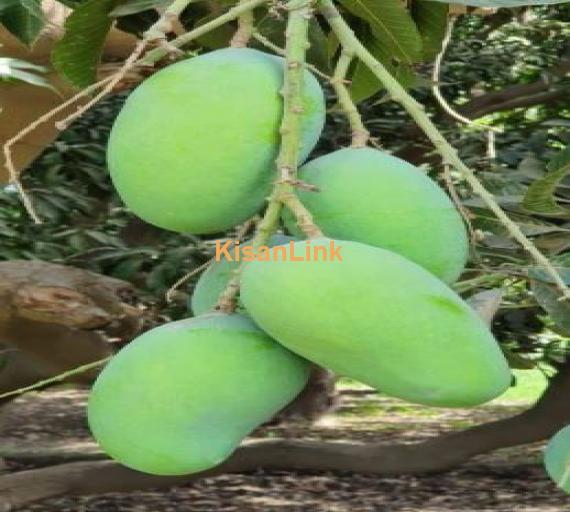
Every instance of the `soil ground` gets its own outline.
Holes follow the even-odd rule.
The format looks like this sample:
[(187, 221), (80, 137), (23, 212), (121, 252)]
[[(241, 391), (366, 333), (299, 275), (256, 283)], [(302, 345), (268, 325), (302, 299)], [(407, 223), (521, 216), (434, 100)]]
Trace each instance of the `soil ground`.
[[(348, 474), (299, 474), (283, 472), (259, 472), (247, 475), (226, 475), (167, 490), (109, 494), (95, 497), (64, 497), (29, 506), (28, 512), (407, 512), (452, 512), (456, 511), (499, 512), (561, 512), (570, 510), (570, 498), (561, 492), (548, 480), (540, 463), (542, 445), (534, 445), (500, 451), (480, 457), (455, 471), (437, 475), (390, 478)], [(486, 406), (469, 410), (436, 410), (408, 404), (371, 393), (359, 386), (349, 382), (343, 386), (339, 407), (314, 425), (296, 425), (285, 430), (279, 427), (264, 429), (259, 435), (272, 436), (307, 437), (337, 440), (369, 440), (418, 442), (441, 433), (513, 414), (526, 407), (537, 389), (522, 388)], [(28, 451), (66, 447), (94, 448), (86, 426), (84, 411), (87, 393), (82, 390), (63, 389), (25, 395), (3, 409), (0, 415), (0, 445)], [(18, 471), (32, 466), (9, 460), (8, 471)]]

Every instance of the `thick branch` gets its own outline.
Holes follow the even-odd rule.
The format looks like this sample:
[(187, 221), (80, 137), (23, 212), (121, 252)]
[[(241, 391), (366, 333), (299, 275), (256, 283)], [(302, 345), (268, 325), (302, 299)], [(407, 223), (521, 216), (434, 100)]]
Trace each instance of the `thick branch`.
[(254, 441), (241, 446), (228, 461), (211, 471), (182, 477), (158, 477), (137, 472), (110, 461), (68, 463), (52, 467), (22, 472), (0, 477), (0, 509), (21, 508), (37, 501), (63, 495), (83, 495), (131, 491), (150, 488), (166, 488), (191, 482), (201, 478), (226, 473), (250, 472), (261, 468), (269, 470), (326, 471), (349, 471), (387, 476), (435, 472), (451, 469), (477, 455), (497, 449), (540, 441), (549, 437), (570, 421), (570, 409), (565, 405), (570, 387), (570, 369), (568, 363), (552, 381), (550, 386), (533, 408), (516, 416), (445, 435), (422, 443), (387, 446), (379, 443), (369, 444), (313, 441), (271, 440)]

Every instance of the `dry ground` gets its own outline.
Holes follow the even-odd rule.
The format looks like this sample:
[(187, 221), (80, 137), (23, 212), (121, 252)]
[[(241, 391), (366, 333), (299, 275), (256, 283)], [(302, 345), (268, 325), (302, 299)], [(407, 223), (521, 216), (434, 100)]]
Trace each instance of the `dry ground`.
[[(204, 480), (191, 485), (158, 492), (151, 491), (78, 498), (61, 498), (30, 506), (28, 512), (306, 512), (452, 512), (456, 511), (499, 512), (559, 512), (570, 510), (570, 498), (559, 492), (547, 478), (540, 464), (541, 446), (528, 446), (483, 456), (454, 472), (431, 476), (390, 478), (345, 474), (298, 474), (281, 472), (223, 476)], [(278, 428), (266, 429), (259, 435), (302, 436), (333, 439), (420, 441), (443, 432), (515, 413), (525, 405), (519, 401), (506, 400), (473, 410), (432, 410), (362, 392), (362, 388), (349, 387), (343, 391), (339, 409), (312, 427), (298, 425), (285, 431)], [(84, 410), (86, 395), (84, 391), (61, 389), (28, 395), (5, 408), (0, 416), (0, 446), (26, 451), (52, 449), (74, 444), (84, 449), (92, 446), (85, 422)], [(11, 460), (8, 470), (17, 471), (29, 466)]]

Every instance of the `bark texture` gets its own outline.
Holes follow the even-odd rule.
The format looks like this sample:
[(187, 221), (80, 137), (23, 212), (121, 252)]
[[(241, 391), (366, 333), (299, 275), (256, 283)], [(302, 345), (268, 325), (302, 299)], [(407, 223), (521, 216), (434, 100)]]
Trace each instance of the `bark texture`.
[(478, 455), (498, 449), (541, 441), (548, 438), (570, 421), (570, 409), (565, 405), (570, 388), (570, 365), (566, 364), (561, 369), (541, 398), (534, 407), (516, 416), (445, 435), (435, 439), (416, 444), (397, 445), (344, 443), (316, 441), (266, 440), (248, 443), (239, 448), (229, 460), (213, 470), (194, 475), (179, 477), (156, 477), (131, 470), (111, 461), (74, 462), (0, 477), (0, 510), (21, 509), (34, 502), (62, 495), (86, 495), (113, 492), (125, 492), (149, 488), (165, 488), (191, 482), (200, 478), (226, 473), (249, 472), (262, 468), (268, 470), (323, 471), (345, 471), (367, 473), (382, 476), (436, 472), (452, 469)]
[[(0, 262), (0, 348), (4, 364), (0, 369), (0, 394), (28, 385), (76, 367), (112, 355), (113, 349), (109, 341), (110, 337), (128, 341), (142, 328), (142, 311), (129, 304), (135, 295), (132, 286), (125, 282), (83, 270), (39, 261), (15, 261)], [(72, 377), (71, 381), (86, 384), (92, 381), (97, 372), (92, 371)]]

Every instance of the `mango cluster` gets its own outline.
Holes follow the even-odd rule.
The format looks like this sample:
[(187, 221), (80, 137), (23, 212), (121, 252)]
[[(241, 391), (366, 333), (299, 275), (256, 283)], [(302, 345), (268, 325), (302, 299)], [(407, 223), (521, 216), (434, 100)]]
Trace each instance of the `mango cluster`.
[[(463, 407), (481, 404), (501, 394), (510, 385), (510, 370), (496, 341), (480, 317), (447, 285), (458, 279), (467, 261), (468, 243), (462, 219), (447, 195), (421, 170), (384, 152), (369, 148), (339, 150), (301, 165), (299, 178), (319, 191), (300, 191), (300, 200), (310, 210), (325, 236), (307, 240), (291, 215), (284, 212), (283, 225), (293, 237), (277, 235), (243, 267), (238, 314), (212, 313), (219, 296), (241, 262), (235, 260), (217, 261), (201, 277), (189, 302), (196, 317), (161, 326), (140, 336), (118, 354), (99, 376), (89, 399), (89, 421), (94, 436), (110, 455), (131, 468), (160, 475), (185, 474), (204, 470), (224, 462), (247, 435), (297, 396), (307, 382), (311, 362), (372, 386), (389, 395), (420, 404), (444, 407)], [(260, 211), (275, 179), (275, 161), (279, 148), (284, 60), (250, 49), (224, 49), (172, 65), (145, 81), (130, 97), (113, 127), (109, 143), (109, 165), (115, 186), (127, 206), (143, 219), (166, 229), (197, 234), (216, 233), (235, 226)], [(304, 82), (300, 165), (304, 162), (320, 137), (325, 117), (324, 93), (316, 79), (307, 70)]]

